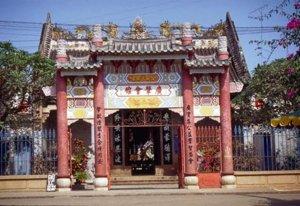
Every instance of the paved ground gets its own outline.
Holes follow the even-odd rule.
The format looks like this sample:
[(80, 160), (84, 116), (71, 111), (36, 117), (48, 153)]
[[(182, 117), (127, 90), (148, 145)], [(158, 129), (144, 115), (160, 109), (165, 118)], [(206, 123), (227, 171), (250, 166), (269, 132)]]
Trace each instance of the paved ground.
[(248, 194), (189, 194), (167, 195), (142, 195), (120, 196), (65, 196), (40, 197), (8, 198), (0, 198), (0, 205), (103, 205), (108, 206), (112, 205), (133, 206), (145, 206), (149, 205), (168, 206), (204, 205), (215, 206), (231, 206), (235, 205), (250, 206), (270, 206), (268, 205), (277, 206), (300, 206), (300, 193), (296, 194), (285, 194), (281, 193), (265, 194)]
[(150, 186), (144, 186), (129, 187), (123, 186), (116, 187), (109, 191), (83, 191), (61, 192), (0, 192), (0, 205), (103, 205), (107, 206), (111, 205), (134, 206), (142, 206), (153, 205), (164, 206), (207, 205), (211, 206), (218, 205), (224, 206), (228, 205), (232, 206), (236, 205), (249, 206), (263, 206), (276, 205), (274, 206), (300, 205), (300, 188), (291, 187), (269, 188), (243, 189), (240, 188), (236, 189), (207, 189), (193, 190), (177, 189), (171, 186), (162, 185)]

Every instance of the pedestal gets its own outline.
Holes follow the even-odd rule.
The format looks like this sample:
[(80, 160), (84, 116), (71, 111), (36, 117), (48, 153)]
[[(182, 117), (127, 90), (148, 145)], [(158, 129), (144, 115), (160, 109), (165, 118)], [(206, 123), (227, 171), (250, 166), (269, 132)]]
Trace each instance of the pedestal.
[(66, 192), (71, 191), (71, 182), (70, 178), (58, 178), (56, 182), (57, 184), (57, 191), (62, 192)]
[(199, 189), (198, 182), (198, 177), (196, 176), (185, 176), (184, 183), (185, 181), (185, 189), (194, 190), (195, 190)]
[(236, 177), (233, 175), (225, 175), (221, 177), (221, 181), (222, 187), (223, 188), (231, 189), (236, 188)]
[(95, 178), (94, 183), (94, 185), (95, 189), (93, 190), (104, 191), (108, 191), (108, 178), (104, 177), (97, 177), (99, 178)]

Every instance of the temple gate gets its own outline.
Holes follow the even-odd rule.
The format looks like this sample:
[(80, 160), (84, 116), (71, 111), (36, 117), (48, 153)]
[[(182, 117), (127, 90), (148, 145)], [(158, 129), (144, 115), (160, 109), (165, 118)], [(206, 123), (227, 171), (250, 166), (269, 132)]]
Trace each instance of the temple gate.
[(198, 189), (198, 162), (195, 124), (207, 117), (220, 123), (221, 131), (222, 173), (222, 186), (227, 187), (235, 187), (235, 181), (232, 162), (230, 98), (230, 93), (238, 92), (242, 89), (243, 81), (248, 74), (234, 28), (233, 23), (228, 13), (225, 23), (221, 23), (206, 31), (201, 31), (199, 26), (194, 24), (171, 24), (167, 22), (161, 23), (160, 34), (155, 36), (149, 33), (141, 19), (137, 18), (132, 24), (128, 33), (118, 35), (118, 27), (114, 24), (77, 27), (75, 34), (54, 27), (49, 20), (45, 25), (41, 45), (42, 54), (56, 59), (56, 80), (57, 129), (58, 145), (58, 187), (60, 191), (69, 190), (71, 185), (69, 160), (70, 152), (67, 146), (68, 140), (68, 124), (73, 130), (73, 136), (83, 136), (90, 150), (90, 167), (89, 171), (93, 174), (91, 178), (97, 190), (108, 189), (111, 183), (109, 178), (117, 173), (129, 176), (140, 175), (173, 175), (178, 176), (180, 186), (190, 189)]

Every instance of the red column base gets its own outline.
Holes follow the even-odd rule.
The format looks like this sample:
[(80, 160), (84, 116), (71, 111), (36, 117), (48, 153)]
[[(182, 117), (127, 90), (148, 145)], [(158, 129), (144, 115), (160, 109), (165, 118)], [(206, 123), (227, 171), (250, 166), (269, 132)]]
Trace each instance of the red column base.
[(217, 173), (199, 173), (198, 175), (199, 187), (202, 188), (221, 188), (221, 177), (220, 173), (216, 172)]

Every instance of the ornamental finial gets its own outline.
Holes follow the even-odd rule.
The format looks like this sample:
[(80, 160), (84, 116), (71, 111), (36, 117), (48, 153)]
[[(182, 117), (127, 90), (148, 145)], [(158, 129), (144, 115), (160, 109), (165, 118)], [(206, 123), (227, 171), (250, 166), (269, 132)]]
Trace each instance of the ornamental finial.
[(107, 27), (107, 32), (109, 37), (112, 38), (116, 38), (118, 34), (118, 26), (115, 24), (110, 22)]
[(102, 34), (102, 30), (101, 25), (97, 24), (93, 26), (92, 31), (93, 35), (92, 42), (95, 46), (100, 47), (103, 45)]
[(139, 17), (137, 17), (133, 22), (131, 26), (130, 33), (130, 38), (135, 39), (145, 39), (149, 37), (149, 35), (146, 29), (146, 27), (143, 23), (142, 19)]
[(229, 58), (229, 54), (227, 48), (227, 37), (225, 36), (219, 36), (218, 39), (218, 52), (219, 60), (225, 60)]
[(57, 42), (57, 50), (56, 61), (62, 63), (68, 62), (67, 61), (67, 55), (66, 50), (67, 44), (66, 40), (63, 39), (59, 39)]
[(161, 24), (160, 25), (160, 34), (165, 37), (167, 38), (171, 37), (171, 24), (167, 21), (166, 21)]

